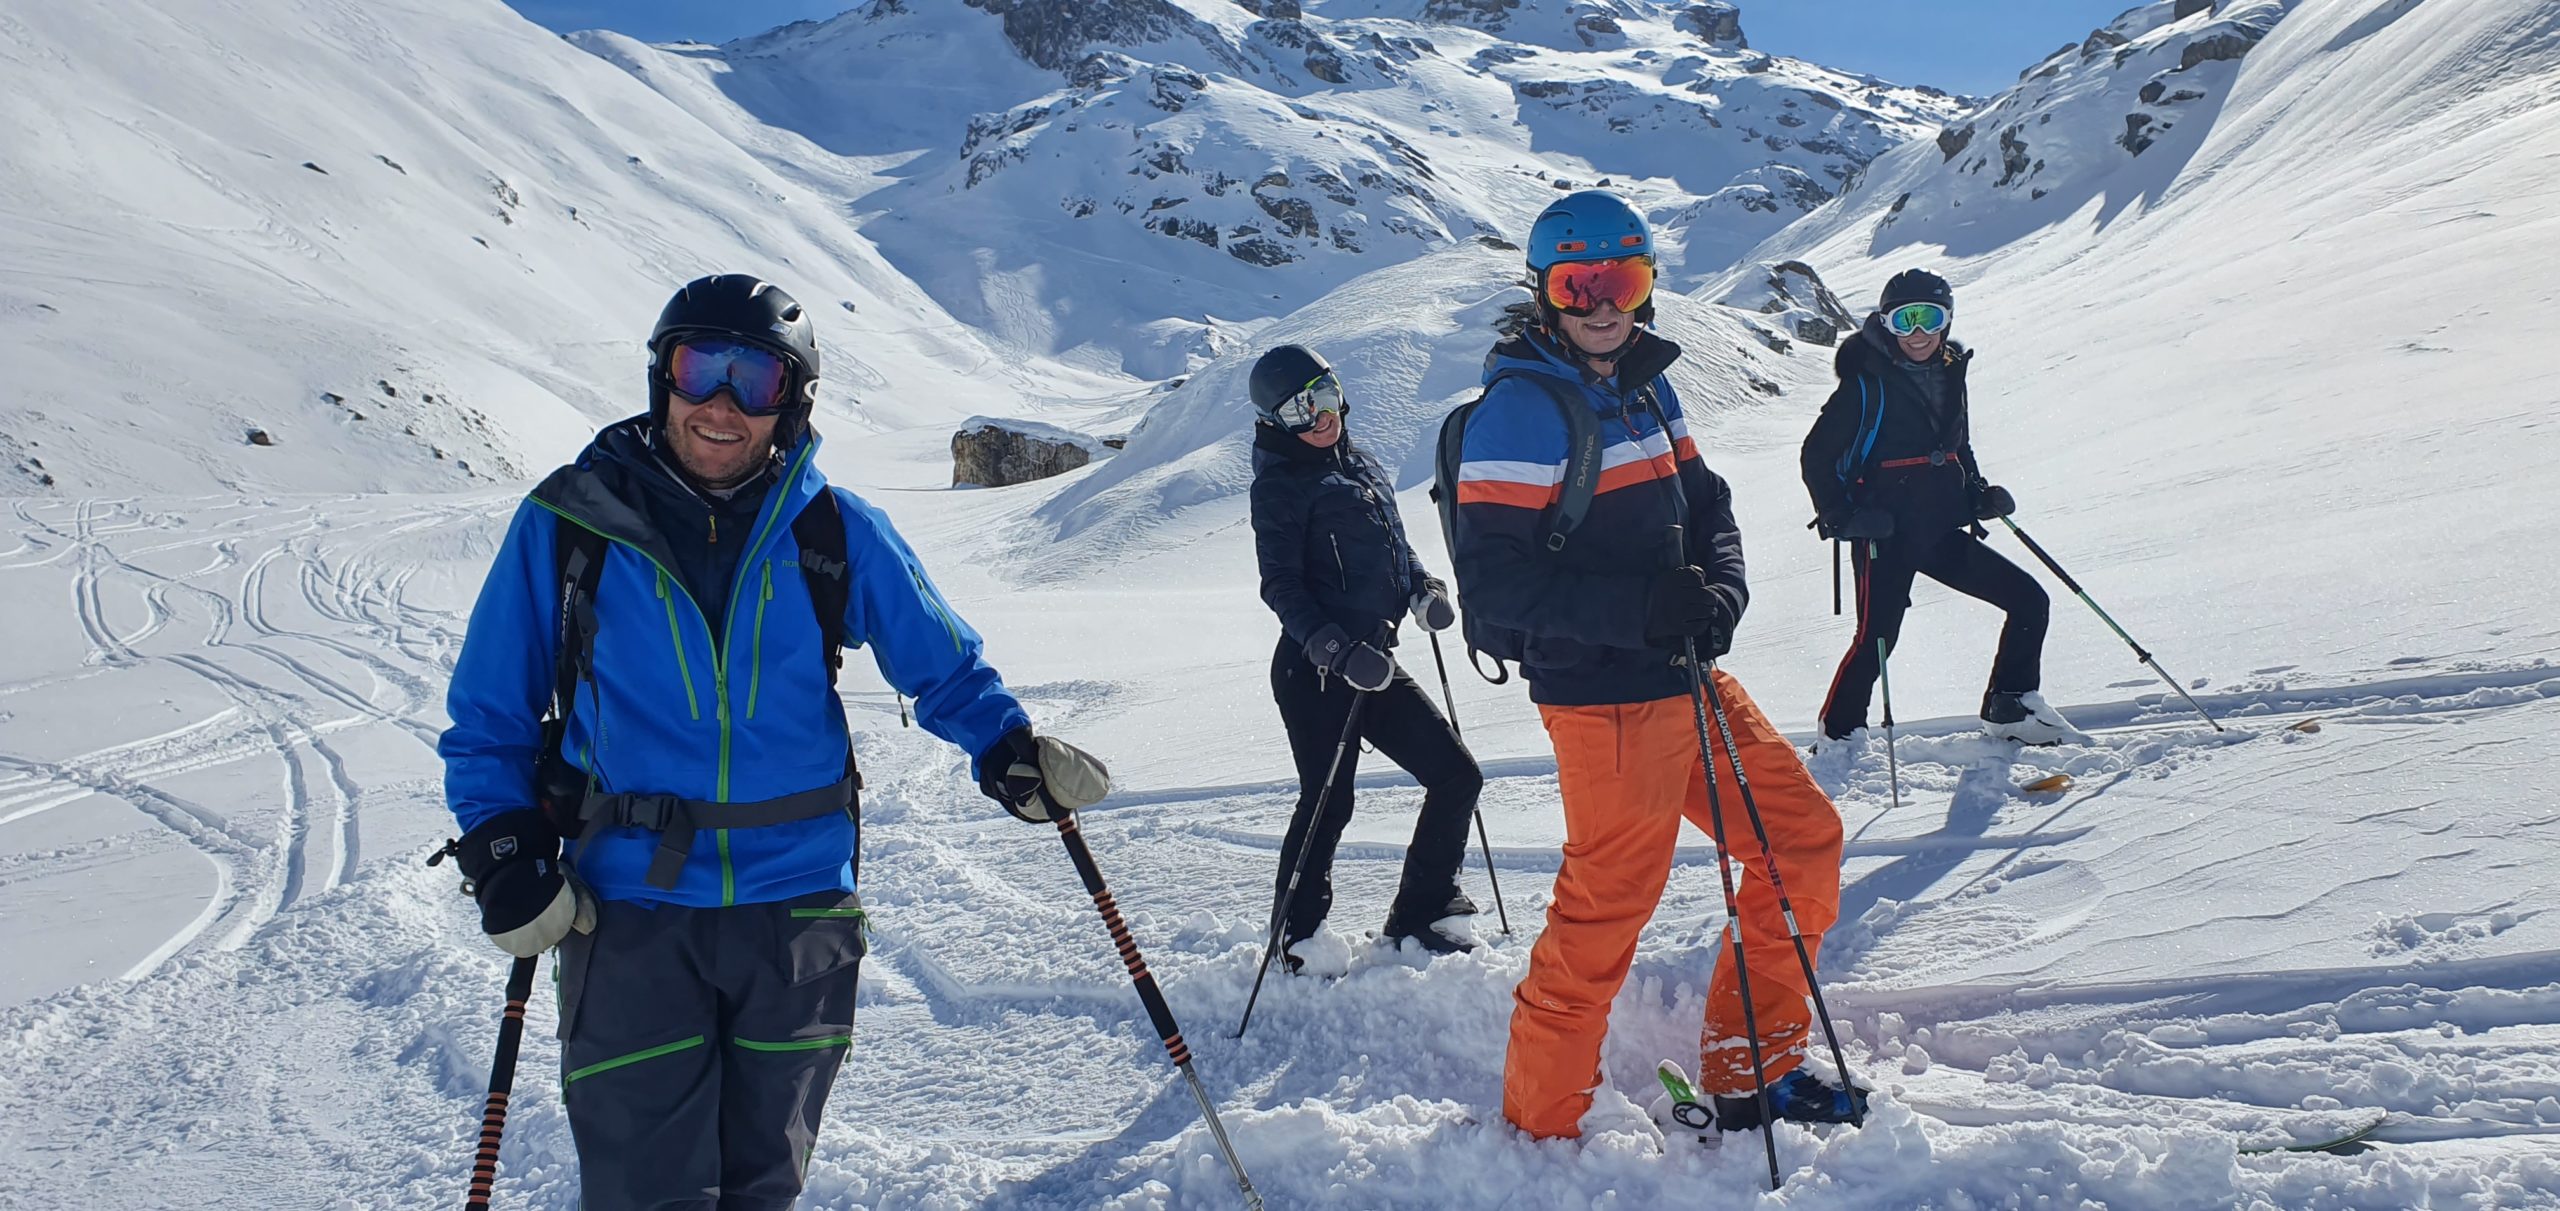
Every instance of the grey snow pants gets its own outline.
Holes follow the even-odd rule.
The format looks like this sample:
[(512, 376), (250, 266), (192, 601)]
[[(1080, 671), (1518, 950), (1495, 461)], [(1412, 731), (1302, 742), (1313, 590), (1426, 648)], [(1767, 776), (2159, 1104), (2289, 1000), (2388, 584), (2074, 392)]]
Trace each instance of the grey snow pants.
[(593, 935), (570, 934), (560, 947), (558, 966), (564, 1102), (581, 1164), (582, 1211), (787, 1211), (796, 1203), (830, 1087), (850, 1046), (864, 922), (853, 893), (829, 892), (777, 903), (702, 909), (603, 902)]

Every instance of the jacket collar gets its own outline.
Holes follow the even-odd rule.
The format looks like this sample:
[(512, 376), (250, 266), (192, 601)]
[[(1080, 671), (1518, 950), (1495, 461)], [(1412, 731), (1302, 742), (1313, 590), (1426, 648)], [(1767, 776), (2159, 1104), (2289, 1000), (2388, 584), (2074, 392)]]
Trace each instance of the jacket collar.
[[(643, 415), (617, 422), (600, 432), (575, 463), (555, 470), (529, 494), (533, 502), (610, 539), (635, 547), (667, 569), (679, 567), (667, 538), (650, 518), (648, 495), (672, 498), (695, 508), (712, 508), (714, 499), (698, 493), (663, 458), (650, 417)], [(774, 518), (794, 517), (827, 486), (813, 463), (819, 436), (809, 429), (764, 478), (742, 487), (735, 500), (761, 499), (754, 539), (761, 540), (783, 527)]]
[(1503, 373), (1529, 372), (1577, 383), (1611, 400), (1649, 384), (1664, 373), (1683, 355), (1678, 344), (1648, 329), (1641, 329), (1616, 361), (1616, 374), (1607, 380), (1592, 375), (1585, 364), (1564, 353), (1557, 337), (1541, 328), (1531, 328), (1517, 338), (1497, 346), (1487, 357), (1484, 380), (1488, 384)]

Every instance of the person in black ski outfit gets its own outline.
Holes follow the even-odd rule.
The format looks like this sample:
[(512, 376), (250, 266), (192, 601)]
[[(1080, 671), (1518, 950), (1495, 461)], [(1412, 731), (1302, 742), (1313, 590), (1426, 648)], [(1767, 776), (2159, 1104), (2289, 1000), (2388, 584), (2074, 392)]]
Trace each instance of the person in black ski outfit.
[(1859, 627), (1820, 713), (1822, 732), (1836, 741), (1863, 727), (1882, 660), (1894, 645), (1918, 574), (2001, 608), (2008, 615), (1980, 712), (1994, 737), (2048, 744), (2079, 735), (2039, 695), (2041, 650), (2049, 619), (2049, 598), (2032, 576), (1985, 545), (1980, 522), (2007, 516), (2016, 506), (2011, 493), (1984, 480), (1970, 443), (1966, 373), (1974, 352), (1949, 337), (1955, 303), (1950, 285), (1937, 274), (1913, 268), (1893, 277), (1859, 333), (1844, 342), (1835, 360), (1839, 383), (1801, 447), (1801, 467), (1823, 537), (1852, 543), (1857, 557)]
[[(1406, 539), (1386, 472), (1348, 438), (1341, 382), (1319, 354), (1291, 344), (1268, 351), (1251, 371), (1251, 395), (1257, 413), (1250, 501), (1264, 599), (1283, 625), (1269, 675), (1303, 788), (1280, 854), (1274, 901), (1288, 897), (1284, 950), (1315, 934), (1332, 904), (1331, 866), (1341, 833), (1349, 821), (1361, 739), (1411, 773), (1426, 791), (1383, 937), (1440, 954), (1474, 949), (1459, 918), (1477, 910), (1455, 881), (1483, 778), (1474, 758), (1424, 691), (1392, 659), (1399, 620), (1407, 614), (1431, 632), (1452, 626), (1456, 617), (1447, 586), (1426, 572)], [(1352, 745), (1341, 745), (1350, 710), (1364, 698)], [(1302, 847), (1309, 851), (1294, 898), (1286, 893)]]

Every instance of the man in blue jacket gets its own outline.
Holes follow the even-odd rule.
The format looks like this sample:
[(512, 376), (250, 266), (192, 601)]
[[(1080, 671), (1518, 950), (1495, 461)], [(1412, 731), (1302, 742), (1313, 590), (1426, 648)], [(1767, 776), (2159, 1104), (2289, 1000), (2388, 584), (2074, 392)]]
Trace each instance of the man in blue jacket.
[(859, 792), (842, 705), (834, 690), (835, 641), (870, 646), (887, 681), (914, 698), (924, 727), (974, 754), (982, 790), (1023, 819), (1040, 823), (1101, 798), (1107, 777), (1091, 756), (1039, 735), (884, 513), (819, 476), (810, 417), (821, 365), (809, 314), (778, 286), (735, 273), (690, 282), (665, 307), (650, 341), (651, 412), (607, 427), (577, 461), (546, 478), (520, 507), (479, 597), (450, 687), (443, 753), (449, 805), (465, 833), (453, 849), (494, 943), (519, 958), (557, 947), (565, 1105), (579, 1152), (585, 1211), (783, 1209), (795, 1203), (829, 1088), (850, 1043), (864, 922), (855, 883)]

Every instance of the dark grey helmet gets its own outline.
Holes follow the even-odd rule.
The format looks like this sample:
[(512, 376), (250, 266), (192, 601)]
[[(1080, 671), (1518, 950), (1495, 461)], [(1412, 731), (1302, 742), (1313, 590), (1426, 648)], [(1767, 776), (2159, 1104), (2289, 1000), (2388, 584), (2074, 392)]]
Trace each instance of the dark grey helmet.
[(704, 276), (681, 287), (663, 308), (650, 339), (651, 415), (662, 426), (667, 415), (668, 387), (661, 370), (669, 345), (687, 336), (718, 335), (768, 348), (783, 358), (793, 373), (790, 395), (798, 404), (784, 414), (775, 436), (777, 448), (790, 449), (805, 428), (821, 374), (821, 357), (809, 311), (782, 288), (747, 273)]

